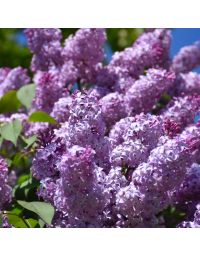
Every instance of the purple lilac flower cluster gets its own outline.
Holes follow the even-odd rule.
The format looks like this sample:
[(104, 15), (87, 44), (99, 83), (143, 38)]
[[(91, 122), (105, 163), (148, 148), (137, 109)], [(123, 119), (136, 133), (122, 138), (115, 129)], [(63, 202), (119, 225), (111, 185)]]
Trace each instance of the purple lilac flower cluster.
[[(71, 95), (67, 94), (58, 96), (51, 111), (52, 116), (60, 123), (60, 127), (54, 129), (54, 136), (51, 142), (47, 147), (38, 149), (33, 162), (32, 171), (35, 177), (42, 181), (39, 196), (53, 204), (56, 209), (56, 214), (52, 227), (152, 227), (159, 226), (160, 219), (157, 215), (170, 205), (180, 205), (182, 200), (177, 198), (196, 191), (192, 188), (188, 191), (183, 192), (184, 183), (190, 178), (194, 178), (193, 183), (199, 182), (198, 174), (190, 176), (188, 171), (198, 160), (197, 156), (200, 142), (200, 132), (199, 127), (193, 124), (194, 117), (198, 114), (200, 105), (197, 74), (191, 72), (192, 68), (200, 64), (198, 47), (198, 43), (181, 50), (174, 59), (170, 61), (169, 52), (171, 37), (170, 30), (162, 29), (156, 29), (141, 35), (132, 46), (119, 53), (115, 53), (110, 63), (106, 67), (102, 63), (104, 56), (102, 47), (106, 39), (105, 30), (95, 29), (80, 29), (77, 33), (66, 40), (62, 53), (63, 59), (62, 65), (72, 64), (77, 76), (76, 81), (82, 83), (86, 82), (94, 84), (88, 91), (76, 92)], [(153, 116), (152, 111), (161, 97), (165, 93), (172, 94), (173, 100), (160, 112)], [(41, 105), (43, 96), (40, 92), (41, 98)], [(50, 103), (43, 105), (50, 107)], [(52, 73), (52, 68), (47, 71)], [(196, 204), (199, 199), (195, 198)], [(59, 84), (57, 80), (57, 89)]]
[(11, 196), (12, 192), (11, 188), (8, 184), (8, 167), (6, 162), (1, 156), (0, 161), (0, 210), (4, 209), (4, 207), (8, 205), (11, 201)]
[[(40, 181), (40, 188), (37, 194), (39, 198), (53, 205), (56, 211), (51, 227), (159, 227), (166, 224), (161, 212), (171, 205), (186, 212), (186, 219), (177, 227), (199, 227), (200, 181), (200, 127), (199, 122), (195, 124), (194, 119), (200, 112), (200, 76), (191, 70), (200, 64), (200, 41), (191, 46), (184, 47), (172, 60), (169, 54), (171, 40), (171, 31), (167, 29), (152, 29), (145, 32), (136, 40), (132, 46), (114, 54), (109, 64), (104, 63), (105, 56), (103, 48), (106, 41), (106, 29), (80, 29), (73, 35), (68, 37), (62, 46), (62, 34), (60, 29), (25, 29), (30, 50), (33, 54), (31, 69), (34, 73), (33, 81), (36, 85), (36, 93), (31, 109), (26, 112), (1, 117), (1, 121), (9, 121), (17, 118), (22, 121), (25, 135), (38, 134), (39, 144), (33, 157), (31, 170), (33, 177)], [(16, 89), (30, 82), (25, 70), (19, 67), (12, 70), (5, 68), (0, 69), (1, 96), (11, 89)], [(53, 126), (46, 123), (28, 123), (28, 115), (34, 111), (45, 111), (57, 121), (57, 125)], [(7, 167), (2, 159), (2, 176), (0, 180), (0, 190), (4, 194), (0, 200), (0, 209), (5, 203), (10, 201), (10, 189), (7, 184)], [(170, 103), (162, 103), (163, 97), (168, 95)], [(78, 85), (78, 90), (73, 91), (74, 84)]]

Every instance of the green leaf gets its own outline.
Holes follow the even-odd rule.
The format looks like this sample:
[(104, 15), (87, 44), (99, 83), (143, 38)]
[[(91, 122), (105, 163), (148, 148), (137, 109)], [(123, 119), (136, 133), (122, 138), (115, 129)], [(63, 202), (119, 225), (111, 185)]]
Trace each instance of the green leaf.
[(43, 228), (45, 224), (45, 222), (43, 220), (39, 219), (38, 221), (40, 228)]
[(29, 219), (25, 219), (26, 224), (31, 228), (35, 228), (38, 224), (38, 221), (34, 219), (30, 218)]
[(26, 209), (36, 213), (44, 222), (50, 225), (52, 221), (54, 214), (55, 211), (52, 205), (49, 204), (44, 202), (33, 202), (17, 201), (20, 205)]
[(17, 111), (21, 106), (21, 104), (16, 95), (18, 93), (14, 90), (12, 90), (8, 92), (2, 97), (1, 96), (0, 103), (0, 113), (8, 113)]
[(36, 141), (37, 137), (38, 136), (34, 135), (28, 138), (26, 138), (22, 136), (21, 137), (23, 140), (27, 145), (25, 148), (26, 150), (28, 148)]
[(29, 117), (29, 121), (32, 122), (45, 122), (53, 124), (57, 124), (57, 121), (52, 117), (45, 112), (41, 111), (39, 111), (32, 113)]
[(25, 174), (27, 175), (22, 175), (18, 178), (17, 183), (17, 184), (21, 185), (22, 184), (30, 179), (30, 174)]
[(21, 121), (20, 121), (17, 119), (5, 124), (0, 128), (0, 132), (2, 136), (5, 140), (11, 141), (16, 147), (17, 144), (17, 140), (22, 130), (22, 126)]
[(22, 214), (23, 209), (18, 205), (14, 207), (10, 212), (10, 213), (15, 215), (20, 216), (21, 212)]
[(0, 148), (2, 145), (3, 141), (3, 137), (0, 137)]
[(6, 160), (8, 167), (10, 167), (12, 163), (12, 160), (8, 158), (4, 159)]
[(28, 109), (30, 108), (33, 100), (35, 96), (35, 92), (36, 88), (35, 84), (31, 84), (23, 86), (17, 91), (17, 97), (22, 104)]
[(26, 224), (22, 218), (17, 215), (13, 214), (6, 213), (6, 214), (8, 218), (9, 223), (13, 226), (17, 228), (28, 228), (27, 224)]

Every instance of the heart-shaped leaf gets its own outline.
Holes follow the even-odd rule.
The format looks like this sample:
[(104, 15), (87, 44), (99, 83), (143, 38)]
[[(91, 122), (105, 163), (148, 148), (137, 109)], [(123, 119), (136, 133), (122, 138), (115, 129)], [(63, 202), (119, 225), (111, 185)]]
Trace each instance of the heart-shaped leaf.
[(8, 92), (2, 97), (1, 96), (0, 103), (0, 113), (8, 113), (17, 111), (21, 106), (21, 104), (17, 97), (16, 93), (18, 93), (14, 90), (12, 90)]
[(33, 100), (35, 96), (35, 92), (36, 88), (35, 84), (27, 84), (29, 85), (22, 86), (17, 92), (17, 97), (22, 104), (28, 109), (30, 108)]
[(21, 121), (20, 122), (17, 118), (16, 120), (14, 120), (1, 126), (0, 131), (2, 137), (6, 140), (11, 141), (16, 147), (17, 141), (17, 140), (22, 130), (22, 126)]
[(39, 111), (32, 113), (29, 117), (29, 121), (32, 122), (44, 122), (53, 124), (57, 124), (57, 121), (52, 117), (45, 112), (41, 111)]
[(35, 213), (46, 223), (50, 225), (52, 221), (54, 214), (55, 211), (53, 206), (50, 204), (43, 202), (33, 202), (17, 201), (20, 205), (26, 209), (31, 211)]

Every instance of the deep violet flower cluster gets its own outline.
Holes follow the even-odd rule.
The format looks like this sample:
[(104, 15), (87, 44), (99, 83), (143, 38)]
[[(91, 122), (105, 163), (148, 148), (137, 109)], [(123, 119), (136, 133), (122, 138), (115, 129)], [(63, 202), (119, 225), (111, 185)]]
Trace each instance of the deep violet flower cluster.
[(0, 210), (5, 209), (3, 208), (11, 202), (11, 195), (12, 191), (10, 186), (8, 184), (8, 169), (6, 161), (1, 157), (0, 160)]
[[(105, 29), (79, 29), (75, 34), (70, 36), (62, 44), (62, 34), (60, 29), (26, 29), (25, 32), (30, 50), (33, 54), (31, 69), (33, 73), (33, 81), (36, 85), (36, 94), (30, 109), (16, 114), (0, 115), (0, 122), (8, 122), (14, 119), (22, 120), (24, 136), (37, 135), (38, 140), (32, 160), (31, 173), (40, 183), (37, 195), (39, 199), (49, 203), (55, 208), (55, 214), (51, 225), (46, 227), (161, 227), (165, 226), (163, 211), (169, 207), (174, 207), (186, 214), (184, 221), (178, 223), (177, 227), (200, 227), (200, 124), (193, 121), (200, 112), (200, 76), (191, 70), (200, 64), (200, 41), (183, 48), (172, 60), (170, 57), (171, 31), (167, 29), (148, 29), (129, 47), (120, 52), (115, 52), (109, 64), (105, 65), (104, 45), (107, 39)], [(14, 69), (0, 68), (0, 96), (10, 90), (16, 89), (30, 82), (27, 71), (19, 67)], [(3, 159), (0, 160), (0, 210), (11, 200), (11, 189), (8, 185), (7, 167)], [(45, 123), (28, 123), (28, 116), (35, 111), (45, 111), (58, 122), (55, 126)], [(4, 226), (10, 227), (5, 217)], [(169, 98), (167, 102), (163, 99)]]

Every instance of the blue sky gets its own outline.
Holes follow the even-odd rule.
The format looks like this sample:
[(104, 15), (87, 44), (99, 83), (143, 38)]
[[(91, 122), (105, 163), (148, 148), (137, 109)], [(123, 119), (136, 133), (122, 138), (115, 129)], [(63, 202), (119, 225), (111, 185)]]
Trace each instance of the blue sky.
[(180, 48), (186, 45), (189, 45), (198, 40), (200, 40), (200, 29), (193, 29), (191, 28), (187, 29), (183, 29), (177, 28), (172, 30), (172, 36), (173, 36), (172, 40), (171, 51), (171, 55), (173, 56), (178, 52)]
[[(200, 29), (192, 28), (186, 29), (182, 28), (184, 29), (177, 28), (172, 30), (172, 37), (171, 52), (171, 56), (173, 56), (179, 51), (181, 47), (188, 45), (193, 44), (195, 41), (200, 40)], [(199, 73), (200, 73), (200, 67), (199, 67), (194, 70), (195, 71)]]

